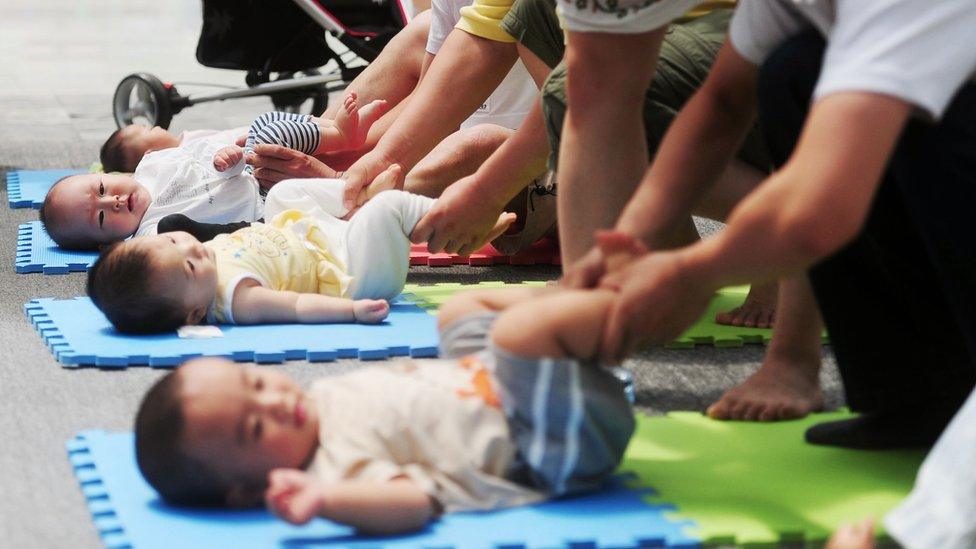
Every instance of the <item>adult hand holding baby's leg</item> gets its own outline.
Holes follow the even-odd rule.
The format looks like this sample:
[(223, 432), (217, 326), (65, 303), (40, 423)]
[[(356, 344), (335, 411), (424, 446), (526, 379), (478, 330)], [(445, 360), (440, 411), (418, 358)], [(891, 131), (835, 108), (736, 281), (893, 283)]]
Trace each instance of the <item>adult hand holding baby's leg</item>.
[(629, 234), (614, 230), (598, 230), (595, 235), (596, 245), (587, 253), (576, 262), (566, 269), (561, 284), (569, 288), (583, 289), (596, 287), (604, 275), (615, 270), (623, 268), (637, 257), (647, 253), (647, 248), (638, 240)]
[(290, 523), (298, 525), (305, 524), (320, 513), (323, 507), (325, 492), (322, 485), (315, 477), (304, 471), (296, 469), (275, 469), (269, 473), (269, 484), (265, 494), (265, 501), (268, 509), (277, 516)]

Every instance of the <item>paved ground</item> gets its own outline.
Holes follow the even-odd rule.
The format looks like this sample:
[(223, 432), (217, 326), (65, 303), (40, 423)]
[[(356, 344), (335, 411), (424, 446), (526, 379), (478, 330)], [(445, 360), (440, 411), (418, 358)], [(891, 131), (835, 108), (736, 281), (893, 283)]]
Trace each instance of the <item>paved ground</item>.
[[(237, 85), (243, 74), (204, 68), (195, 63), (194, 50), (200, 22), (200, 4), (192, 0), (151, 1), (147, 0), (0, 0), (4, 23), (0, 37), (0, 178), (7, 170), (87, 166), (96, 158), (98, 147), (114, 126), (108, 105), (116, 83), (129, 72), (147, 71), (174, 82), (211, 82)], [(64, 442), (80, 430), (91, 428), (127, 430), (141, 394), (162, 372), (140, 367), (124, 371), (68, 370), (59, 367), (25, 319), (21, 307), (29, 298), (82, 295), (84, 275), (51, 276), (14, 274), (16, 225), (37, 217), (31, 210), (6, 210), (0, 222), (0, 294), (0, 449), (0, 470), (4, 475), (0, 490), (0, 547), (96, 547), (100, 544), (64, 455)], [(762, 357), (762, 348), (680, 351), (652, 350), (627, 364), (637, 372), (638, 400), (643, 409), (655, 413), (678, 409), (702, 409), (724, 390), (754, 371)], [(240, 126), (270, 106), (261, 99), (196, 106), (175, 118), (173, 129)], [(411, 282), (553, 279), (558, 274), (553, 268), (469, 268), (417, 270), (411, 273)], [(359, 366), (355, 360), (333, 364), (288, 363), (280, 367), (305, 382), (321, 375)], [(824, 378), (831, 406), (839, 403), (836, 376), (830, 357)]]

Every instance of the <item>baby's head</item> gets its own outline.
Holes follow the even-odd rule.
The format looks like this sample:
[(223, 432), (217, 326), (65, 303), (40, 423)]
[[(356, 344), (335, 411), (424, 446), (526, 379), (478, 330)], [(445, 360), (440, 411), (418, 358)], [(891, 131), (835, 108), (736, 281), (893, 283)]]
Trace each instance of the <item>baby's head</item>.
[(279, 370), (268, 367), (245, 367), (223, 359), (203, 358), (193, 360), (160, 379), (145, 395), (136, 418), (135, 430), (137, 463), (145, 479), (170, 503), (182, 505), (221, 505), (246, 506), (258, 503), (267, 483), (268, 474), (275, 468), (303, 468), (310, 462), (318, 445), (318, 416), (314, 404), (294, 380)]
[(182, 232), (171, 232), (152, 236), (140, 237), (114, 244), (103, 250), (99, 258), (88, 273), (87, 293), (119, 332), (140, 334), (172, 331), (185, 324), (197, 324), (203, 320), (216, 295), (216, 269), (213, 252), (188, 233)]
[(150, 192), (129, 175), (92, 173), (68, 176), (57, 181), (48, 192), (40, 211), (40, 217), (48, 233), (60, 247), (73, 249), (94, 249), (102, 245), (125, 239), (136, 232), (152, 200)]
[(145, 154), (152, 151), (180, 146), (180, 138), (165, 129), (158, 126), (150, 127), (138, 125), (130, 125), (113, 132), (103, 145), (100, 152), (100, 161), (105, 172), (133, 172), (140, 161)]

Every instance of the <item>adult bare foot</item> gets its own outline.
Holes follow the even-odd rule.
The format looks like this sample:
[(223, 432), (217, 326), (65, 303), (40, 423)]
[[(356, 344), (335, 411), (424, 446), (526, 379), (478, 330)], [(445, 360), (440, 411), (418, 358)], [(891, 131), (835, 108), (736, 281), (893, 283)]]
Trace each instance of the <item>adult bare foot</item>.
[(765, 285), (752, 286), (745, 300), (742, 305), (727, 312), (718, 313), (715, 318), (715, 322), (719, 324), (744, 327), (771, 328), (774, 321), (777, 302), (777, 283)]
[(714, 419), (756, 421), (773, 421), (800, 418), (823, 408), (824, 399), (819, 380), (820, 356), (807, 353), (776, 351), (771, 347), (760, 369), (741, 384), (727, 392), (707, 410), (708, 416)]

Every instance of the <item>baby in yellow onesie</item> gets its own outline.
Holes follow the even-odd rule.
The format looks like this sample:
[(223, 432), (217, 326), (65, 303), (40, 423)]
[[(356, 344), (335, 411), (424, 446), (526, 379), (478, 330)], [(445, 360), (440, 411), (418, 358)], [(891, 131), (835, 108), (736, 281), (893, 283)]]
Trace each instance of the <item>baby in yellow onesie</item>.
[[(401, 293), (409, 266), (410, 235), (418, 221), (435, 204), (433, 199), (396, 190), (387, 190), (377, 195), (352, 214), (349, 220), (333, 216), (341, 213), (325, 200), (302, 211), (287, 208), (270, 219), (203, 244), (186, 232), (173, 232), (135, 238), (107, 247), (89, 272), (87, 293), (119, 331), (130, 333), (149, 333), (173, 330), (183, 325), (203, 322), (245, 324), (272, 323), (380, 322), (390, 310), (387, 301)], [(513, 220), (513, 214), (502, 214), (495, 231), (500, 234)], [(323, 190), (332, 185), (341, 190), (342, 180), (322, 180)]]

